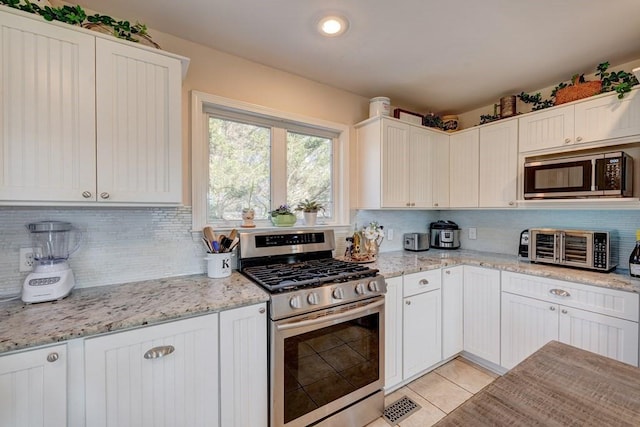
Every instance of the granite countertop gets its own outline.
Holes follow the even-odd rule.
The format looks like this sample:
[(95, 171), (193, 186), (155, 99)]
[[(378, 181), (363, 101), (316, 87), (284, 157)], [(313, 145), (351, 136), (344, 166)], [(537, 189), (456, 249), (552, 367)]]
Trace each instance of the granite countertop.
[(625, 272), (616, 272), (606, 273), (549, 265), (532, 263), (512, 255), (508, 255), (464, 250), (443, 250), (432, 249), (422, 252), (400, 251), (379, 253), (377, 261), (367, 265), (379, 270), (385, 277), (391, 277), (433, 269), (464, 264), (491, 268), (549, 278), (574, 282), (631, 292), (640, 293), (640, 280), (632, 278)]
[(234, 271), (230, 277), (221, 279), (211, 279), (204, 275), (182, 276), (117, 285), (75, 289), (70, 296), (58, 301), (35, 304), (25, 304), (20, 301), (0, 303), (0, 353), (109, 332), (148, 325), (190, 316), (206, 314), (235, 307), (269, 301), (269, 295), (242, 275)]
[[(133, 328), (196, 315), (201, 315), (235, 307), (269, 301), (269, 295), (238, 272), (233, 272), (229, 278), (211, 279), (204, 275), (195, 275), (144, 281), (118, 285), (75, 289), (65, 300), (28, 305), (18, 301), (0, 303), (0, 353), (104, 333)], [(460, 250), (451, 251), (430, 249), (424, 252), (397, 251), (380, 253), (377, 261), (368, 265), (379, 270), (386, 278), (439, 268), (464, 264), (480, 266), (640, 293), (640, 281), (623, 274), (593, 272), (531, 263), (508, 255)]]
[(552, 341), (458, 407), (437, 423), (437, 427), (454, 426), (587, 426), (640, 426), (640, 369), (624, 363), (561, 343)]

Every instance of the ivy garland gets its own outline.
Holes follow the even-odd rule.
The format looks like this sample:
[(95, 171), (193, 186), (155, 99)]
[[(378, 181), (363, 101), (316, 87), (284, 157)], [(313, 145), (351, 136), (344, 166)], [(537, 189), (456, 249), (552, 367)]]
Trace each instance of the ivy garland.
[(146, 25), (140, 23), (132, 24), (128, 21), (118, 21), (109, 16), (97, 14), (88, 16), (82, 7), (65, 5), (60, 7), (55, 7), (45, 6), (44, 8), (27, 0), (22, 3), (22, 0), (0, 0), (0, 4), (27, 12), (36, 14), (41, 16), (48, 21), (58, 21), (77, 26), (85, 26), (87, 23), (92, 24), (101, 24), (111, 28), (114, 36), (134, 42), (140, 42), (136, 36), (144, 36), (148, 37), (148, 31)]

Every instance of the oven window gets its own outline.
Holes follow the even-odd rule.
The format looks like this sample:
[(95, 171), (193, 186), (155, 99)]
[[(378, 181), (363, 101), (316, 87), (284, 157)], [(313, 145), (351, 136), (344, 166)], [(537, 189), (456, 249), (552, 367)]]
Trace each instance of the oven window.
[(370, 315), (288, 338), (284, 340), (285, 368), (284, 389), (284, 421), (287, 423), (379, 379), (379, 350), (380, 346), (379, 325), (379, 314), (375, 313)]

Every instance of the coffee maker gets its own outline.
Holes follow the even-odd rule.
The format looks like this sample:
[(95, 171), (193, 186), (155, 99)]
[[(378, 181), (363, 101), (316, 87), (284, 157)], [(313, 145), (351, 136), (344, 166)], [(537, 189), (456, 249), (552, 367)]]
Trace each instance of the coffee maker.
[[(54, 221), (43, 221), (28, 224), (27, 228), (31, 234), (34, 251), (35, 268), (33, 272), (28, 275), (24, 282), (22, 292), (22, 301), (26, 303), (35, 303), (62, 299), (70, 293), (75, 284), (75, 279), (72, 271), (68, 263), (69, 256), (79, 248), (82, 234), (68, 222)], [(70, 236), (75, 233), (75, 246), (69, 251)]]

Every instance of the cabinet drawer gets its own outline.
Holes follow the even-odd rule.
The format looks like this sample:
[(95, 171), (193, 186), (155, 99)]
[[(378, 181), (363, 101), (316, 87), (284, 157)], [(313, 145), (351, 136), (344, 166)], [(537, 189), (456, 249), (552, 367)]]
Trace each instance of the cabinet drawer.
[(639, 320), (639, 298), (638, 294), (559, 280), (533, 276), (524, 274), (508, 272), (502, 272), (502, 291), (530, 297), (567, 306), (607, 315), (636, 322)]
[(405, 297), (441, 288), (441, 270), (438, 269), (433, 270), (410, 274), (404, 276), (403, 290), (403, 296)]

